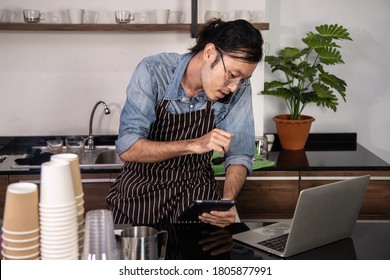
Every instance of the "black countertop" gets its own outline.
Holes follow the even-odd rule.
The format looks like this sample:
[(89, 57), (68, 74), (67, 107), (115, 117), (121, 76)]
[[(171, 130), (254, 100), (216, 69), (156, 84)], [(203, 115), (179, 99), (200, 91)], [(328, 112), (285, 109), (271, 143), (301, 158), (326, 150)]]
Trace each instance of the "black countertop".
[(277, 135), (273, 135), (274, 139), (269, 153), (267, 159), (275, 162), (275, 167), (263, 169), (266, 170), (300, 170), (298, 171), (319, 170), (390, 170), (390, 165), (386, 162), (355, 141), (357, 137), (356, 133), (319, 133), (315, 134), (310, 134), (304, 150), (293, 151), (289, 150), (281, 150)]
[[(164, 229), (168, 231), (168, 245), (166, 259), (173, 260), (279, 260), (283, 259), (268, 253), (245, 245), (239, 242), (234, 241), (232, 235), (244, 231), (266, 225), (273, 222), (252, 221), (248, 221), (244, 223), (236, 223), (222, 229), (206, 224), (180, 224), (158, 225), (148, 225), (160, 230)], [(292, 260), (390, 260), (390, 237), (390, 221), (358, 221), (351, 237), (314, 249), (299, 254), (288, 258)], [(118, 230), (131, 226), (129, 225), (115, 225)]]
[(315, 151), (308, 151), (304, 150), (298, 151), (289, 151), (285, 150), (269, 152), (267, 159), (275, 162), (275, 167), (269, 168), (264, 168), (264, 170), (287, 170), (292, 171), (297, 170), (301, 171), (316, 170), (390, 170), (390, 165), (359, 144), (356, 144), (355, 150), (337, 150)]
[[(386, 162), (356, 142), (356, 133), (319, 133), (310, 135), (304, 150), (296, 151), (281, 150), (276, 134), (271, 135), (274, 140), (270, 146), (270, 151), (268, 154), (267, 159), (275, 162), (275, 166), (260, 169), (270, 171), (277, 171), (344, 170), (390, 170), (390, 164)], [(53, 138), (49, 136), (33, 136), (31, 137), (0, 137), (0, 156), (5, 155), (21, 155), (25, 153), (34, 146), (45, 146), (48, 139)], [(104, 135), (102, 136), (95, 136), (95, 145), (114, 145), (117, 135)], [(34, 173), (39, 172), (39, 170), (12, 170), (12, 173)], [(106, 168), (100, 172), (120, 171), (120, 167), (117, 167), (110, 170)], [(99, 170), (85, 170), (84, 168), (83, 172), (99, 172)], [(2, 168), (2, 164), (0, 161), (0, 174), (5, 172)], [(66, 136), (61, 136), (64, 140)]]

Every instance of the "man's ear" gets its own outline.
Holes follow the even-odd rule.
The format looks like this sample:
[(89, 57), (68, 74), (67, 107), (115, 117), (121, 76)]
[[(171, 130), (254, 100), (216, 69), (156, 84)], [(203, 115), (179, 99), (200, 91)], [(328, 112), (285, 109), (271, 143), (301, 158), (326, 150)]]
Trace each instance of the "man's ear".
[(210, 62), (214, 62), (216, 58), (218, 55), (218, 53), (214, 44), (212, 43), (208, 43), (205, 47), (203, 51), (203, 57), (205, 61)]

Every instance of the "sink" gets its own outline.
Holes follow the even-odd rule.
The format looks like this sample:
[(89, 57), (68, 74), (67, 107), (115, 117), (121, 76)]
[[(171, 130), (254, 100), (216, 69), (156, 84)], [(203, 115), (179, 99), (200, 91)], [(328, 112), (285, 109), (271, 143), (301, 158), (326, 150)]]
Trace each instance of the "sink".
[(95, 164), (123, 164), (122, 160), (120, 159), (115, 150), (108, 150), (100, 152), (95, 161)]
[[(80, 161), (80, 168), (85, 169), (121, 168), (124, 163), (119, 157), (116, 153), (114, 145), (97, 145), (94, 150), (85, 150), (79, 159)], [(21, 165), (15, 164), (15, 158), (23, 158), (27, 155), (20, 155), (18, 156), (8, 156), (6, 161), (11, 162), (12, 168), (19, 169), (38, 169), (42, 166), (38, 165)], [(42, 152), (48, 152), (47, 146), (35, 146), (31, 149), (38, 149)], [(67, 153), (66, 147), (64, 147), (63, 153)]]

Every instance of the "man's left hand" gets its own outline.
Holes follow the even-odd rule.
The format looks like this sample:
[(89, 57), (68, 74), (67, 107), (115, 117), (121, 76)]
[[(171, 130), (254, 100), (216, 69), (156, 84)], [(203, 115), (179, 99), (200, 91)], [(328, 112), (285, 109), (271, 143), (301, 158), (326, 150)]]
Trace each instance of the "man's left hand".
[(236, 216), (236, 214), (235, 207), (233, 207), (226, 211), (216, 211), (214, 210), (208, 213), (203, 213), (199, 218), (202, 222), (211, 224), (212, 225), (220, 227), (225, 227), (235, 222)]

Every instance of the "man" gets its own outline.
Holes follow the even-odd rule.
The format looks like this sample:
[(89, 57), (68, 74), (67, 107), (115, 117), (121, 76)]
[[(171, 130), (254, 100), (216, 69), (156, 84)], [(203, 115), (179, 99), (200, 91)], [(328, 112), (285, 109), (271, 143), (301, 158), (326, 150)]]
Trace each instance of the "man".
[[(145, 58), (137, 67), (128, 86), (126, 103), (121, 114), (119, 136), (116, 144), (118, 155), (126, 162), (121, 173), (111, 188), (107, 200), (108, 207), (113, 213), (115, 223), (149, 224), (165, 222), (174, 223), (187, 206), (195, 199), (221, 199), (210, 163), (210, 159), (214, 151), (225, 156), (225, 165), (226, 177), (222, 199), (235, 199), (240, 191), (251, 168), (254, 149), (254, 122), (253, 118), (251, 88), (249, 79), (263, 56), (262, 48), (263, 40), (259, 31), (246, 21), (240, 20), (226, 22), (216, 19), (209, 22), (197, 37), (197, 44), (186, 54), (165, 53)], [(232, 224), (235, 219), (235, 208), (228, 211), (213, 211), (201, 214), (200, 221), (222, 227)]]

